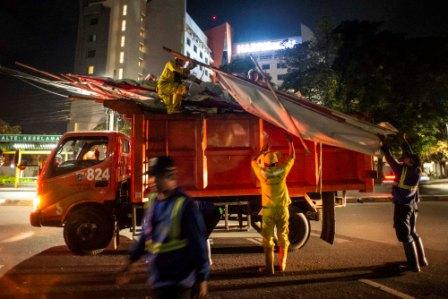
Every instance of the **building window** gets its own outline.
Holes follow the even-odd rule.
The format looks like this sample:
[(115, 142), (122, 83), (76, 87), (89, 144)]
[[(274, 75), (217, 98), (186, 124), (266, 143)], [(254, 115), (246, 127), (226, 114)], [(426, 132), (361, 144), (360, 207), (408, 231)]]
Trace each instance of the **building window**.
[(198, 46), (194, 45), (193, 49), (196, 54), (197, 52), (197, 47)]
[(127, 5), (123, 5), (122, 15), (125, 16), (127, 15)]
[(87, 57), (90, 58), (91, 58), (95, 57), (96, 53), (96, 50), (89, 50), (87, 53)]
[(263, 70), (267, 70), (270, 69), (270, 64), (262, 64), (262, 68)]
[(122, 20), (121, 31), (126, 31), (126, 20)]
[(199, 66), (200, 70), (204, 69), (203, 68), (202, 65)]
[(89, 34), (88, 41), (89, 42), (95, 42), (97, 37), (96, 38), (96, 34), (91, 34), (90, 36)]
[(140, 59), (138, 62), (138, 67), (141, 67), (142, 65), (142, 61)]
[(140, 37), (144, 38), (145, 37), (145, 33), (144, 29), (141, 29), (140, 32)]
[(186, 40), (187, 45), (190, 46), (191, 46), (191, 42), (190, 38), (187, 37)]
[(119, 63), (124, 63), (124, 51), (121, 51), (119, 57)]
[(123, 68), (119, 68), (118, 71), (118, 79), (123, 79)]
[(121, 42), (120, 43), (121, 47), (124, 47), (125, 45), (125, 36), (121, 36)]
[(94, 18), (90, 19), (90, 25), (97, 25), (98, 23), (98, 18)]
[(89, 75), (95, 74), (94, 73), (94, 67), (95, 66), (92, 65), (88, 66), (87, 73)]
[(207, 56), (205, 59), (205, 63), (209, 64), (207, 63), (209, 62)]
[(190, 51), (189, 53), (187, 50), (186, 55), (186, 56), (191, 57)]
[(203, 58), (203, 54), (200, 50), (199, 54), (200, 58)]
[(285, 77), (285, 74), (279, 74), (281, 75), (277, 75), (277, 80), (282, 80), (283, 81)]
[(208, 70), (206, 68), (204, 72), (207, 77), (208, 75)]
[(140, 52), (144, 52), (144, 47), (143, 43), (139, 43), (139, 50)]
[(261, 60), (265, 60), (272, 59), (272, 55), (260, 55), (259, 58)]
[(277, 69), (281, 69), (286, 68), (286, 64), (284, 63), (277, 63)]

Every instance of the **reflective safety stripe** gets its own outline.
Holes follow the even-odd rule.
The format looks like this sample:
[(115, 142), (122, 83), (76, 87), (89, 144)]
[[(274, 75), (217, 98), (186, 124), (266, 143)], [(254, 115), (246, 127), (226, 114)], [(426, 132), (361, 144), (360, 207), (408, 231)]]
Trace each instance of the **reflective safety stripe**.
[(181, 229), (181, 219), (182, 217), (181, 212), (183, 204), (187, 198), (183, 197), (179, 197), (174, 204), (171, 214), (171, 225), (168, 233), (169, 241), (164, 243), (160, 242), (155, 242), (151, 240), (146, 241), (145, 246), (147, 251), (153, 254), (174, 251), (183, 248), (187, 246), (187, 239), (180, 239)]
[(412, 186), (410, 185), (405, 185), (404, 182), (406, 177), (407, 171), (407, 167), (403, 167), (402, 172), (400, 178), (400, 180), (396, 186), (403, 189), (407, 190), (414, 191), (417, 189), (418, 185), (418, 182), (417, 184)]

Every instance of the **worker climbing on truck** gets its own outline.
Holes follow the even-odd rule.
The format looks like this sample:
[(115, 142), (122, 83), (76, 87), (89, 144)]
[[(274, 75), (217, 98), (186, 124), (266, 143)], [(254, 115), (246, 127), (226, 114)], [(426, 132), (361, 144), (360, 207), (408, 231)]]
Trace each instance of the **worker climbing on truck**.
[(289, 154), (287, 158), (283, 163), (279, 163), (278, 154), (270, 149), (270, 143), (269, 136), (265, 135), (265, 143), (260, 152), (252, 161), (252, 168), (260, 182), (261, 186), (262, 220), (262, 232), (265, 257), (265, 266), (264, 271), (269, 274), (274, 274), (274, 228), (277, 227), (278, 243), (278, 268), (280, 272), (285, 271), (289, 241), (288, 237), (289, 229), (289, 206), (291, 201), (286, 184), (286, 179), (294, 163), (295, 157), (295, 151), (291, 135), (285, 134), (287, 140), (289, 145)]
[(194, 63), (190, 62), (187, 67), (183, 67), (186, 63), (183, 59), (176, 57), (174, 59), (167, 62), (157, 83), (157, 93), (162, 99), (166, 107), (168, 113), (170, 114), (178, 112), (180, 109), (182, 98), (187, 94), (188, 90), (187, 86), (181, 80), (187, 78), (191, 70), (196, 66)]

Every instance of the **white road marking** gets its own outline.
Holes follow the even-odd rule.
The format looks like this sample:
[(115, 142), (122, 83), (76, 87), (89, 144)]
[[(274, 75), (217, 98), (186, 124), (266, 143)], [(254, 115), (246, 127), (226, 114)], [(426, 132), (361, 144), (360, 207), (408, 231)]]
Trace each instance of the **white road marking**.
[(379, 289), (394, 296), (405, 299), (415, 299), (415, 297), (409, 295), (396, 290), (378, 283), (367, 279), (360, 279), (359, 281), (366, 284)]
[(246, 240), (247, 240), (258, 245), (261, 245), (262, 243), (262, 238), (246, 238)]
[[(337, 243), (341, 243), (350, 242), (350, 240), (346, 239), (339, 238), (335, 237), (334, 242)], [(320, 234), (313, 232), (311, 232), (310, 235), (316, 237), (320, 238)]]
[(35, 234), (33, 233), (35, 232), (30, 231), (26, 232), (20, 233), (12, 237), (5, 239), (1, 241), (0, 240), (0, 244), (5, 243), (7, 243), (16, 242), (30, 237)]

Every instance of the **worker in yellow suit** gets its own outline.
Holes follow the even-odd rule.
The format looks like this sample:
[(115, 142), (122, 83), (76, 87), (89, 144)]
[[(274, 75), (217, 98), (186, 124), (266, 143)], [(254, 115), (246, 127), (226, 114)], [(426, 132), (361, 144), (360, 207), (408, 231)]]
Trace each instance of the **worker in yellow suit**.
[(269, 140), (258, 154), (252, 161), (252, 168), (260, 182), (261, 187), (262, 207), (262, 232), (266, 266), (265, 271), (269, 274), (274, 274), (274, 228), (277, 227), (278, 245), (278, 268), (280, 272), (285, 271), (289, 242), (288, 238), (289, 228), (289, 206), (291, 202), (286, 183), (286, 179), (294, 163), (295, 157), (295, 151), (291, 135), (285, 134), (286, 138), (289, 144), (289, 154), (287, 158), (283, 163), (279, 163), (278, 157), (277, 153), (270, 150)]
[(182, 78), (187, 78), (191, 69), (195, 67), (195, 64), (191, 64), (187, 67), (184, 67), (185, 61), (181, 59), (176, 57), (176, 58), (167, 62), (161, 75), (157, 83), (157, 93), (162, 99), (166, 106), (167, 112), (169, 114), (178, 112), (180, 110), (181, 102), (183, 98), (187, 93), (188, 89), (182, 82)]

